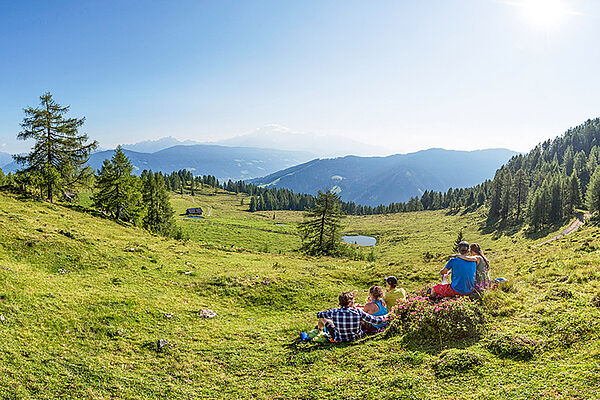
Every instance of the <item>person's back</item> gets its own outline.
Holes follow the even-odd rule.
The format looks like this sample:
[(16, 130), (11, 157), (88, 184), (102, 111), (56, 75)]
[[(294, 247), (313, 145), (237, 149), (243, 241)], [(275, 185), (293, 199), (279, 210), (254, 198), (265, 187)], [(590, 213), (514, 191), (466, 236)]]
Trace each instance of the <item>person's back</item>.
[(403, 299), (401, 300), (406, 300), (406, 291), (402, 288), (397, 287), (398, 283), (398, 279), (394, 276), (390, 276), (384, 279), (384, 281), (386, 284), (386, 290), (384, 298), (388, 309), (390, 311), (398, 305), (398, 300)]
[(392, 308), (397, 306), (400, 299), (405, 300), (406, 296), (406, 293), (404, 289), (400, 288), (395, 288), (385, 293), (385, 299), (388, 309), (391, 311)]
[(460, 294), (466, 295), (472, 292), (475, 287), (476, 262), (472, 261), (467, 261), (457, 257), (450, 260), (446, 265), (446, 268), (451, 271), (451, 287)]
[(334, 328), (334, 334), (333, 341), (342, 342), (351, 341), (362, 337), (364, 333), (361, 327), (361, 320), (373, 324), (379, 324), (383, 323), (387, 320), (387, 316), (373, 316), (361, 310), (354, 307), (354, 295), (350, 292), (344, 292), (339, 297), (339, 302), (340, 308), (323, 311), (317, 313), (317, 318), (324, 318), (329, 319), (333, 322)]
[[(382, 287), (378, 286), (372, 286), (369, 290), (369, 302), (364, 306), (363, 311), (373, 316), (383, 316), (388, 314), (388, 308), (384, 298), (385, 293)], [(365, 330), (370, 333), (373, 330), (381, 329), (388, 325), (386, 323), (382, 323), (380, 324), (365, 324)]]
[[(429, 291), (430, 297), (433, 299), (440, 297), (450, 297), (470, 294), (474, 289), (474, 284), (476, 272), (476, 261), (465, 260), (458, 257), (452, 257), (440, 272), (442, 279), (442, 283), (432, 286)], [(462, 241), (457, 246), (461, 256), (465, 256), (469, 249), (469, 243)], [(451, 273), (451, 284), (446, 283), (446, 276)]]

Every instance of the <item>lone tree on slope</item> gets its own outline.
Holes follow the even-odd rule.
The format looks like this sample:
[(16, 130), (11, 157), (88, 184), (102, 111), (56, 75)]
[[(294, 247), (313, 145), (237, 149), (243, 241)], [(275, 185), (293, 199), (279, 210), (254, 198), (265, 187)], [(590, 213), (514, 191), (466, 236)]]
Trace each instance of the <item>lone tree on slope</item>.
[(125, 221), (136, 221), (141, 211), (141, 191), (138, 178), (132, 174), (133, 167), (129, 159), (125, 154), (120, 146), (118, 146), (111, 160), (106, 159), (98, 173), (95, 184), (96, 191), (92, 197), (95, 207), (102, 211), (109, 213), (113, 218)]
[(340, 209), (340, 199), (338, 195), (329, 191), (326, 193), (319, 191), (313, 208), (305, 212), (304, 220), (299, 227), (302, 239), (302, 250), (312, 255), (330, 255), (335, 254), (338, 249), (340, 242), (340, 235), (341, 221), (344, 216)]
[(75, 184), (83, 182), (93, 174), (90, 168), (85, 166), (90, 154), (97, 146), (96, 140), (88, 144), (88, 136), (84, 134), (78, 134), (78, 129), (84, 124), (85, 118), (63, 118), (69, 110), (69, 106), (62, 106), (55, 102), (50, 93), (46, 93), (40, 97), (40, 107), (36, 108), (30, 107), (24, 109), (26, 116), (21, 124), (22, 130), (16, 137), (21, 140), (35, 139), (35, 143), (30, 153), (23, 156), (18, 155), (14, 157), (17, 162), (27, 167), (19, 172), (28, 176), (29, 180), (36, 181), (48, 200), (52, 203), (55, 192), (63, 192), (67, 189), (72, 189)]

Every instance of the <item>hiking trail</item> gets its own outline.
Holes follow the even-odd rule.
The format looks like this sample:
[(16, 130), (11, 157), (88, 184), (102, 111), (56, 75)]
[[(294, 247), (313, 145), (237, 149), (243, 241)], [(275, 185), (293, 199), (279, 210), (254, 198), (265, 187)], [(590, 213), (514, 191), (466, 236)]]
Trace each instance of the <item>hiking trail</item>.
[(585, 222), (592, 214), (586, 213), (579, 213), (576, 217), (576, 219), (572, 221), (570, 225), (565, 228), (561, 233), (545, 241), (538, 244), (539, 247), (543, 245), (564, 237), (569, 235), (577, 231)]

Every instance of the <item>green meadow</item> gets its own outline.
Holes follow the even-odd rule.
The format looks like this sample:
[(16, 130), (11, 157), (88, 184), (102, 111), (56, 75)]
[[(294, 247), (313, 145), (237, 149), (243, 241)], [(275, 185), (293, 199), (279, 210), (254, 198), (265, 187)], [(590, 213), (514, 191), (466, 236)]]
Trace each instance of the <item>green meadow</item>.
[[(374, 235), (379, 242), (373, 249), (374, 261), (308, 257), (298, 252), (301, 243), (295, 229), (303, 214), (287, 211), (248, 213), (248, 196), (206, 191), (193, 196), (172, 195), (172, 203), (186, 240), (178, 241), (148, 234), (141, 229), (109, 220), (83, 206), (49, 204), (0, 191), (0, 398), (7, 399), (246, 399), (372, 399), (528, 399), (532, 398), (581, 399), (600, 398), (600, 228), (589, 222), (573, 234), (542, 246), (536, 245), (557, 233), (561, 226), (532, 238), (523, 230), (506, 234), (485, 230), (483, 211), (449, 214), (444, 210), (345, 218), (344, 233)], [(387, 332), (349, 344), (312, 345), (296, 342), (300, 331), (313, 329), (317, 311), (336, 306), (339, 291), (356, 290), (362, 303), (371, 284), (381, 284), (385, 275), (397, 275), (403, 288), (414, 292), (435, 281), (460, 230), (469, 242), (479, 242), (491, 261), (493, 277), (506, 277), (509, 281), (480, 300), (486, 323), (480, 336), (466, 340), (419, 342), (409, 341), (400, 333)], [(537, 343), (531, 357), (515, 357), (509, 348), (494, 345), (494, 338), (503, 334), (517, 335)], [(441, 363), (460, 350), (477, 360), (471, 368), (451, 368), (443, 374), (439, 373)], [(191, 206), (211, 211), (204, 219), (190, 220), (181, 215)], [(218, 315), (207, 320), (199, 311), (213, 309)], [(367, 256), (372, 249), (355, 249), (358, 255)]]

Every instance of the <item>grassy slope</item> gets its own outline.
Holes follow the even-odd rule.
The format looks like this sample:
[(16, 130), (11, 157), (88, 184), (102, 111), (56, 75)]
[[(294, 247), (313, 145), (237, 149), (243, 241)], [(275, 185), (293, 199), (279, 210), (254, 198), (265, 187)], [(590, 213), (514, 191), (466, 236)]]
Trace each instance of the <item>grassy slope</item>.
[[(580, 232), (540, 248), (521, 234), (498, 238), (478, 232), (481, 216), (446, 216), (442, 211), (349, 218), (347, 231), (378, 235), (377, 262), (371, 263), (335, 259), (302, 257), (293, 251), (300, 245), (292, 227), (302, 216), (292, 212), (265, 213), (248, 214), (235, 195), (174, 197), (173, 204), (178, 213), (194, 204), (213, 206), (212, 217), (199, 221), (178, 221), (193, 239), (188, 244), (151, 236), (146, 232), (63, 207), (19, 199), (0, 192), (0, 314), (6, 318), (0, 324), (0, 398), (12, 398), (230, 398), (530, 398), (536, 396), (561, 398), (597, 398), (600, 372), (600, 343), (597, 332), (599, 312), (589, 300), (600, 288), (598, 228), (585, 226)], [(512, 292), (498, 292), (487, 300), (489, 328), (522, 333), (549, 343), (544, 352), (529, 362), (501, 359), (488, 353), (479, 341), (441, 345), (467, 347), (486, 356), (482, 370), (443, 379), (435, 378), (429, 365), (441, 348), (406, 347), (398, 337), (386, 339), (377, 338), (346, 346), (298, 347), (292, 344), (299, 331), (312, 327), (316, 310), (334, 306), (337, 293), (346, 289), (365, 289), (389, 273), (396, 274), (407, 289), (417, 289), (435, 277), (446, 251), (461, 228), (468, 239), (488, 248), (495, 276), (507, 276), (514, 283)], [(209, 320), (199, 318), (197, 311), (206, 308), (216, 310), (219, 316)], [(155, 352), (155, 341), (162, 338), (170, 343), (165, 352)], [(571, 290), (573, 297), (553, 295), (558, 284)], [(427, 263), (422, 256), (426, 250), (441, 256)]]

